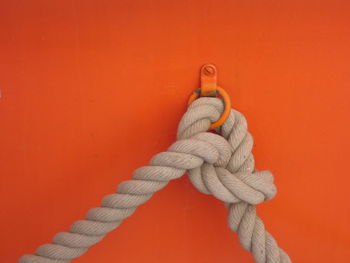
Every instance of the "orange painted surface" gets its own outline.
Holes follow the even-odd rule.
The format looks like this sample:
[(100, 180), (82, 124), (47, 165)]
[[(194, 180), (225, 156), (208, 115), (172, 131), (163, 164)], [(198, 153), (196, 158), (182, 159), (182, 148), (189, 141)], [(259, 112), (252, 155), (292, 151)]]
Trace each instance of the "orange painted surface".
[[(275, 199), (259, 206), (258, 212), (269, 230), (296, 262), (348, 262), (350, 257), (349, 155), (350, 111), (350, 3), (346, 1), (208, 1), (36, 1), (1, 1), (0, 120), (1, 124), (0, 137), (1, 212), (0, 217), (0, 262), (13, 262), (24, 253), (31, 253), (38, 245), (50, 241), (56, 232), (67, 230), (72, 222), (83, 217), (89, 208), (97, 206), (104, 195), (113, 192), (121, 181), (130, 178), (133, 170), (147, 163), (154, 154), (165, 149), (174, 141), (178, 122), (186, 107), (188, 97), (199, 84), (199, 69), (203, 63), (215, 63), (219, 71), (219, 84), (230, 93), (233, 107), (246, 114), (250, 130), (255, 139), (254, 152), (258, 169), (269, 169), (274, 173), (279, 192)], [(226, 210), (220, 201), (197, 192), (190, 184), (187, 177), (182, 177), (157, 194), (104, 240), (75, 262), (169, 262), (203, 263), (210, 262), (253, 262), (251, 256), (240, 248), (237, 237), (226, 226)]]

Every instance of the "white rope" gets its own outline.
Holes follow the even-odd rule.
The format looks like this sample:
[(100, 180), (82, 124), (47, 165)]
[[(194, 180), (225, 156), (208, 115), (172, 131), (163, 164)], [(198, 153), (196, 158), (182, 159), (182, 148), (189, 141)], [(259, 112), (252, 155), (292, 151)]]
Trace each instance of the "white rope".
[(247, 124), (243, 115), (232, 109), (228, 118), (222, 126), (216, 129), (217, 135), (207, 131), (211, 123), (216, 121), (223, 111), (223, 104), (221, 100), (216, 98), (201, 98), (194, 101), (189, 107), (180, 122), (177, 135), (177, 141), (170, 146), (167, 151), (155, 155), (148, 166), (141, 167), (134, 171), (132, 179), (121, 183), (118, 188), (116, 193), (108, 195), (103, 198), (101, 207), (93, 208), (88, 212), (85, 219), (77, 221), (71, 225), (69, 232), (65, 232), (56, 234), (51, 244), (45, 244), (40, 246), (33, 255), (25, 255), (20, 258), (19, 263), (68, 263), (73, 259), (81, 256), (93, 245), (102, 240), (106, 234), (118, 227), (124, 219), (132, 215), (138, 206), (148, 201), (154, 193), (165, 187), (170, 180), (177, 179), (187, 172), (191, 181), (198, 191), (206, 194), (210, 194), (223, 201), (228, 209), (228, 226), (239, 235), (239, 239), (243, 248), (251, 252), (257, 263), (286, 263), (291, 261), (287, 254), (279, 248), (276, 241), (265, 229), (263, 222), (256, 215), (255, 205), (273, 198), (276, 193), (276, 188), (273, 182), (273, 177), (269, 171), (257, 171), (254, 167), (254, 158), (251, 152), (253, 144), (253, 138), (247, 130)]

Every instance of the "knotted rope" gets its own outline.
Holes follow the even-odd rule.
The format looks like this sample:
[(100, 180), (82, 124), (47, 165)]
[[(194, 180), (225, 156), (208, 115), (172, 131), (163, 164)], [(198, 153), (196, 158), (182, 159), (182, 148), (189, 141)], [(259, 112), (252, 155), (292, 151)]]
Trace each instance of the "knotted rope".
[(255, 205), (273, 198), (276, 193), (276, 188), (273, 182), (273, 177), (269, 171), (257, 171), (254, 167), (254, 158), (251, 152), (253, 144), (253, 138), (247, 130), (247, 124), (243, 115), (232, 109), (228, 118), (222, 126), (216, 129), (217, 135), (207, 131), (212, 122), (216, 121), (223, 111), (223, 104), (221, 100), (216, 98), (200, 98), (192, 103), (180, 121), (177, 136), (177, 141), (170, 146), (166, 152), (162, 152), (153, 156), (149, 165), (136, 169), (131, 180), (125, 181), (118, 186), (117, 193), (108, 195), (103, 198), (101, 207), (91, 209), (86, 215), (86, 219), (77, 221), (71, 225), (69, 232), (65, 232), (56, 234), (51, 244), (43, 244), (36, 250), (35, 255), (25, 255), (20, 258), (19, 263), (68, 263), (73, 259), (81, 256), (93, 245), (102, 240), (106, 234), (118, 227), (124, 219), (132, 215), (138, 206), (148, 201), (154, 193), (165, 187), (170, 180), (177, 179), (187, 172), (194, 186), (202, 193), (210, 194), (223, 201), (228, 209), (228, 224), (231, 229), (238, 234), (241, 245), (252, 254), (257, 263), (286, 263), (291, 261), (287, 254), (278, 246), (276, 241), (265, 229), (263, 222), (256, 215)]

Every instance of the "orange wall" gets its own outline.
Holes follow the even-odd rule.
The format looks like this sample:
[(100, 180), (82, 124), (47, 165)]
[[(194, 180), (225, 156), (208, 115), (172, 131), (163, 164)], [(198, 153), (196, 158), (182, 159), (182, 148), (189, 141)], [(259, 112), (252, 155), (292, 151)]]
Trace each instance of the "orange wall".
[[(90, 207), (97, 206), (104, 195), (113, 192), (121, 181), (130, 178), (133, 170), (147, 163), (154, 154), (165, 149), (174, 141), (178, 122), (186, 107), (187, 98), (198, 85), (199, 68), (203, 63), (212, 62), (218, 66), (220, 84), (229, 92), (234, 107), (245, 114), (256, 143), (254, 150), (258, 169), (269, 169), (274, 173), (279, 192), (275, 199), (259, 206), (258, 212), (269, 230), (289, 253), (295, 262), (348, 262), (350, 255), (349, 157), (350, 71), (350, 3), (346, 1), (211, 1), (207, 0), (195, 1), (41, 1), (1, 1), (0, 120), (0, 169), (1, 181), (0, 262), (13, 262), (24, 253), (31, 253), (38, 245), (50, 241), (56, 232), (66, 230), (73, 221), (81, 219)], [(240, 248), (237, 237), (226, 226), (226, 211), (220, 201), (197, 192), (184, 176), (158, 193), (115, 231), (76, 262), (169, 262), (203, 263), (208, 262), (252, 262), (251, 256)]]

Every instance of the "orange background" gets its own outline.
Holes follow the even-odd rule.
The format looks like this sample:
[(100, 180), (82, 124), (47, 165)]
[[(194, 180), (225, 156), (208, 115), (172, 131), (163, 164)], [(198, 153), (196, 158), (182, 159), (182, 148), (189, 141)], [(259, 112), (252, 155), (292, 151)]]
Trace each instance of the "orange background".
[[(350, 5), (348, 1), (159, 1), (36, 1), (0, 1), (1, 36), (0, 161), (1, 187), (0, 262), (15, 262), (22, 253), (32, 253), (37, 246), (50, 241), (56, 232), (67, 230), (72, 222), (83, 217), (89, 208), (98, 205), (105, 194), (114, 192), (118, 183), (129, 178), (133, 170), (147, 163), (154, 154), (164, 150), (174, 141), (178, 122), (185, 110), (188, 96), (199, 85), (199, 68), (204, 63), (215, 63), (219, 71), (219, 83), (229, 92), (234, 107), (245, 114), (255, 141), (254, 151), (258, 169), (270, 169), (275, 176), (279, 192), (275, 199), (259, 206), (258, 212), (269, 230), (295, 262), (348, 262), (350, 257), (349, 157), (350, 71)], [(75, 262), (186, 262), (190, 263), (221, 262), (253, 262), (251, 256), (240, 247), (237, 237), (226, 226), (226, 210), (220, 201), (196, 192), (185, 175), (158, 193), (117, 229)]]

